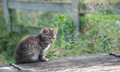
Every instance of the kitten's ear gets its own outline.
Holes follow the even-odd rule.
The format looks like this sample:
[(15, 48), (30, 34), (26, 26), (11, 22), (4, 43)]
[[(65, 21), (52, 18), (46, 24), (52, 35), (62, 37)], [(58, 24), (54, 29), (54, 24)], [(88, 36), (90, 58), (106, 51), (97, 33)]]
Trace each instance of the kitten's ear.
[(47, 27), (44, 27), (41, 32), (44, 33), (48, 33), (48, 31), (49, 31)]
[(57, 33), (58, 27), (57, 27), (53, 29), (55, 30), (54, 31)]

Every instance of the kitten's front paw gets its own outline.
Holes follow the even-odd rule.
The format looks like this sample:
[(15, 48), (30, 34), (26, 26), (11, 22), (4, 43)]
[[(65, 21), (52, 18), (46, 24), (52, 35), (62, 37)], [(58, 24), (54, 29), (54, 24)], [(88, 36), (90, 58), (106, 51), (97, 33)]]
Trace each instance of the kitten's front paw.
[(41, 61), (43, 62), (45, 62), (50, 61), (46, 58), (42, 58)]

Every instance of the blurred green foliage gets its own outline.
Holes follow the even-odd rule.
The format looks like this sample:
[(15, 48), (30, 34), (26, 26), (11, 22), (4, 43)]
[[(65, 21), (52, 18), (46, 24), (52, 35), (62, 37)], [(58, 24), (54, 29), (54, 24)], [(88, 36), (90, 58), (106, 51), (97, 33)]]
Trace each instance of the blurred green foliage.
[[(85, 54), (99, 53), (110, 52), (119, 51), (120, 49), (120, 16), (118, 15), (114, 15), (110, 13), (107, 14), (107, 15), (103, 13), (97, 14), (87, 14), (83, 17), (80, 18), (81, 21), (80, 26), (84, 31), (84, 33), (73, 31), (73, 26), (72, 21), (69, 15), (70, 14), (62, 13), (56, 13), (56, 14), (44, 12), (45, 13), (40, 13), (39, 15), (35, 16), (34, 15), (30, 16), (26, 16), (26, 15), (25, 11), (24, 13), (19, 12), (19, 18), (13, 15), (11, 16), (15, 17), (13, 23), (11, 23), (17, 25), (19, 24), (27, 26), (35, 26), (43, 28), (45, 26), (50, 27), (54, 27), (58, 26), (59, 28), (58, 33), (58, 37), (55, 43), (50, 45), (52, 46), (51, 47), (47, 52), (46, 56), (49, 58), (53, 58), (69, 56)], [(14, 49), (21, 38), (29, 34), (26, 32), (26, 28), (23, 28), (22, 32), (17, 32), (7, 33), (6, 28), (6, 26), (4, 22), (3, 12), (0, 12), (0, 63), (15, 62), (13, 57)], [(99, 12), (103, 12), (105, 11), (101, 11)]]

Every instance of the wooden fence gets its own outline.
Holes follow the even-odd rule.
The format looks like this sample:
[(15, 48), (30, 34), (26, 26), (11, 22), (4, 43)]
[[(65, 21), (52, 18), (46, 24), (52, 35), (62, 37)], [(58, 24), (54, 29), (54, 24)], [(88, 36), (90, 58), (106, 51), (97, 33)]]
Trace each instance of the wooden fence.
[(10, 32), (11, 32), (12, 28), (11, 30), (11, 24), (10, 13), (10, 9), (17, 9), (32, 10), (46, 11), (61, 12), (67, 12), (71, 13), (72, 17), (72, 19), (75, 29), (78, 30), (79, 20), (79, 13), (98, 13), (100, 8), (105, 7), (103, 8), (109, 10), (113, 13), (116, 14), (120, 14), (120, 10), (119, 8), (118, 10), (119, 6), (120, 3), (115, 5), (119, 5), (114, 7), (115, 8), (109, 7), (109, 2), (108, 4), (107, 2), (106, 5), (108, 5), (108, 6), (106, 6), (96, 3), (89, 4), (85, 4), (86, 9), (85, 10), (83, 9), (82, 8), (80, 4), (79, 0), (71, 0), (71, 2), (67, 3), (69, 2), (64, 3), (66, 2), (30, 2), (16, 1), (6, 0), (2, 0), (4, 9), (5, 20), (7, 27), (7, 31)]
[(1, 0), (3, 1), (4, 13), (5, 17), (5, 21), (7, 25), (7, 31), (10, 32), (11, 32), (11, 24), (10, 20), (11, 20), (9, 16), (11, 15), (9, 15), (10, 13), (9, 9), (18, 9), (33, 10), (48, 11), (63, 12), (71, 12), (72, 14), (72, 18), (74, 26), (75, 27), (77, 27), (79, 23), (79, 20), (78, 15), (79, 17), (78, 12), (79, 14), (78, 9), (78, 0), (72, 0), (72, 2), (71, 3), (67, 3), (59, 2), (60, 3), (56, 2), (27, 2), (15, 1), (5, 0)]

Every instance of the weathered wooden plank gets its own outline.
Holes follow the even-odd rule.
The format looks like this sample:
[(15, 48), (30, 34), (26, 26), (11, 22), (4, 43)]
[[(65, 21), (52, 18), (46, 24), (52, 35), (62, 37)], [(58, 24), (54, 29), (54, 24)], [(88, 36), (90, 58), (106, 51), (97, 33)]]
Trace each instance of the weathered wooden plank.
[(60, 2), (62, 3), (58, 2), (60, 3), (56, 2), (28, 2), (14, 1), (8, 1), (8, 8), (13, 9), (21, 9), (34, 10), (46, 11), (50, 11), (63, 12), (71, 12), (71, 3), (64, 3)]
[[(78, 28), (79, 22), (79, 17), (78, 4), (78, 0), (72, 0), (72, 18), (75, 29), (77, 27)], [(78, 30), (78, 29), (77, 29), (77, 30)]]
[[(77, 56), (67, 57), (61, 58), (51, 59), (47, 62), (42, 62), (32, 63), (20, 64), (16, 64), (21, 67), (23, 68), (21, 69), (23, 70), (19, 71), (16, 69), (11, 68), (9, 65), (10, 64), (0, 64), (0, 72), (120, 72), (120, 62), (117, 62), (117, 61), (119, 58), (112, 56), (111, 57), (108, 53), (105, 53), (101, 54), (92, 54)], [(120, 54), (120, 52), (116, 52), (116, 54)]]
[(2, 0), (3, 4), (4, 10), (5, 22), (7, 27), (7, 31), (10, 32), (11, 32), (11, 26), (10, 22), (9, 13), (8, 9), (7, 0)]

